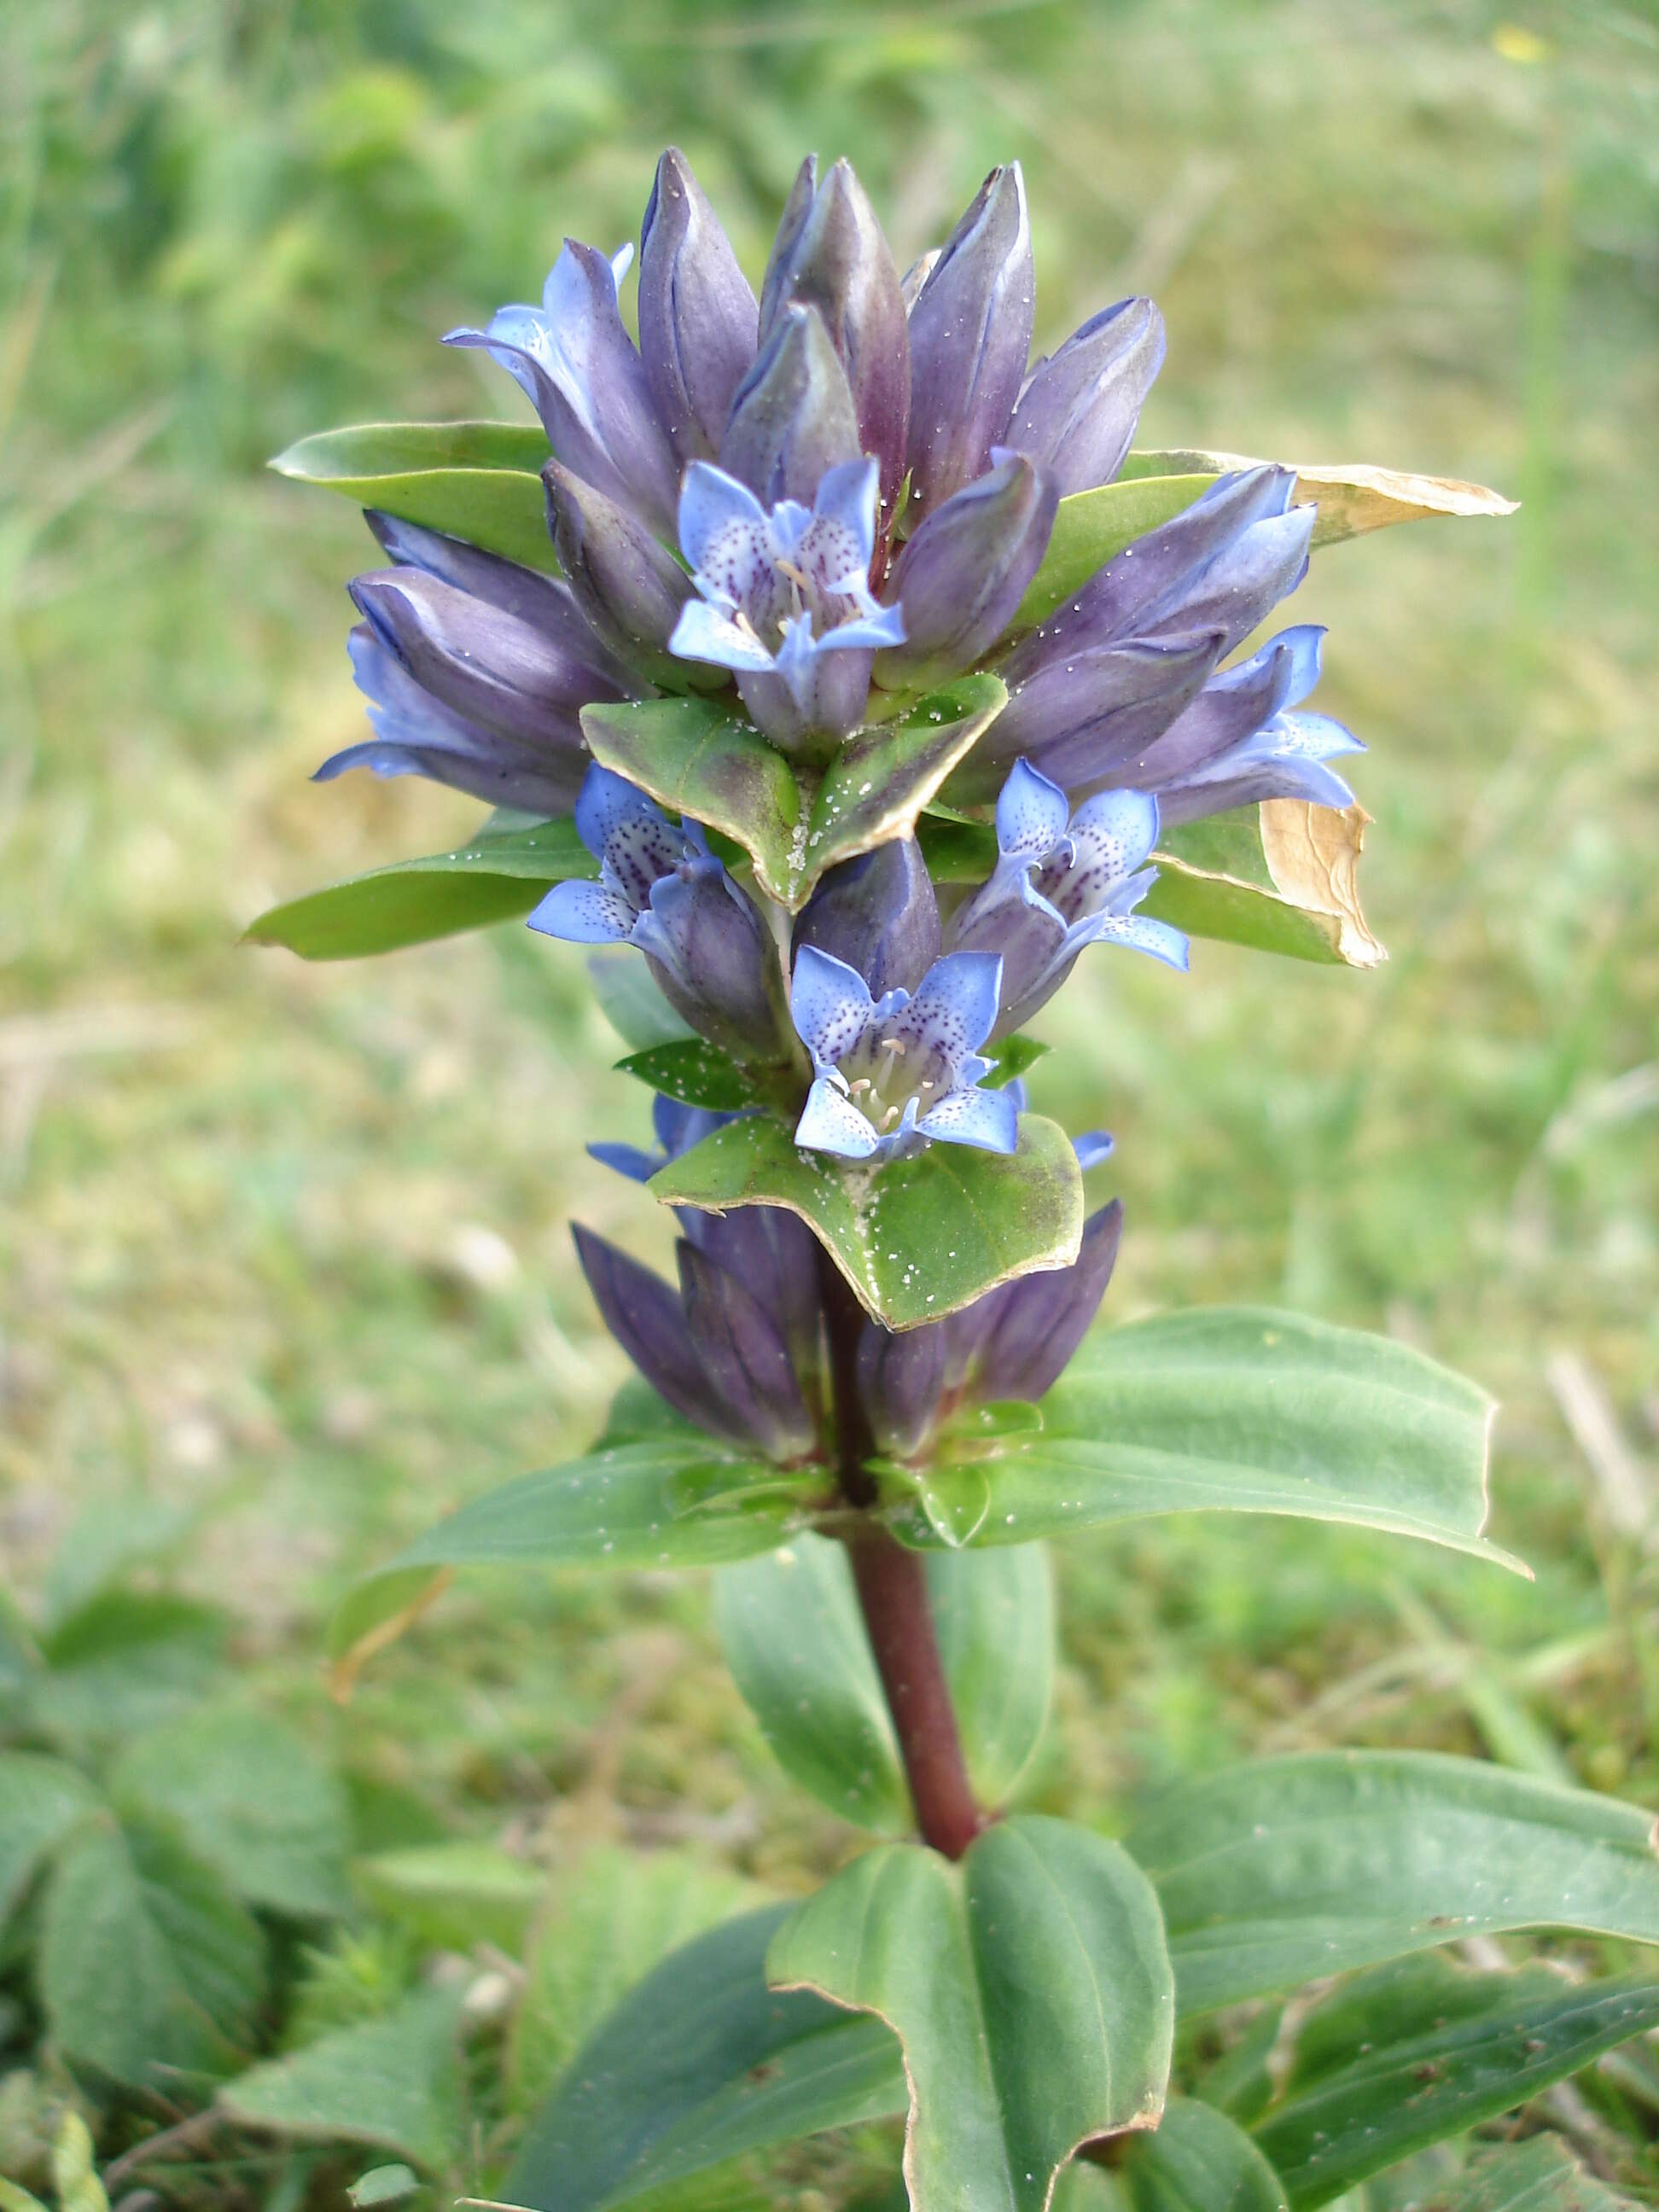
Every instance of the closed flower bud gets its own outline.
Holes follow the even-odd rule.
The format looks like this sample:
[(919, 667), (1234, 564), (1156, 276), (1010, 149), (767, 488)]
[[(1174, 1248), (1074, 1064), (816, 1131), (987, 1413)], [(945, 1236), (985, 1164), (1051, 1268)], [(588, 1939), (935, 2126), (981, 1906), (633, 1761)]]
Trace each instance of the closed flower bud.
[(756, 357), (757, 340), (757, 305), (726, 234), (683, 155), (671, 148), (660, 159), (642, 228), (638, 301), (641, 350), (651, 393), (680, 461), (715, 456), (720, 447), (734, 392)]
[(1005, 454), (996, 466), (928, 514), (904, 548), (889, 580), (886, 595), (902, 609), (907, 641), (879, 656), (876, 678), (884, 684), (909, 687), (943, 682), (975, 663), (1000, 638), (1041, 563), (1052, 531), (1060, 495), (1051, 477), (1022, 455)]
[(1105, 309), (1080, 327), (1054, 355), (1038, 363), (1019, 401), (1008, 434), (1008, 445), (1043, 465), (1053, 474), (1061, 497), (1105, 483), (1115, 477), (1131, 446), (1142, 407), (1164, 359), (1165, 342), (1163, 318), (1150, 299), (1133, 298)]
[(941, 952), (941, 924), (933, 885), (917, 842), (905, 839), (891, 841), (828, 870), (795, 925), (794, 951), (809, 945), (841, 961), (865, 978), (872, 997), (879, 999), (895, 988), (914, 991)]
[(685, 661), (667, 653), (667, 643), (684, 605), (696, 593), (684, 570), (640, 520), (555, 461), (543, 469), (553, 541), (568, 586), (589, 624), (614, 652), (650, 681), (672, 688), (716, 688), (726, 680), (724, 672)]
[(786, 307), (736, 395), (720, 457), (720, 469), (748, 486), (768, 507), (790, 499), (810, 507), (824, 476), (834, 466), (859, 459), (861, 452), (855, 405), (843, 370), (819, 313), (808, 307)]
[(908, 453), (913, 507), (930, 511), (984, 470), (993, 447), (1005, 443), (1013, 407), (1025, 374), (1034, 319), (1034, 258), (1021, 174), (1018, 163), (993, 171), (939, 255), (916, 300), (909, 318), (912, 384)]

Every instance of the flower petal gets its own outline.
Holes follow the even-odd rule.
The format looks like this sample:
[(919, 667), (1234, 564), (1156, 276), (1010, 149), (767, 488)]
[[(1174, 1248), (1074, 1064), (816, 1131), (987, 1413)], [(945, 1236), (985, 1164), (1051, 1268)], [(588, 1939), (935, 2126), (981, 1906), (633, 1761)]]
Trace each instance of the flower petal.
[(669, 639), (668, 651), (684, 659), (705, 661), (741, 672), (771, 672), (775, 659), (757, 639), (707, 600), (688, 600)]
[(1014, 1101), (1004, 1091), (963, 1088), (949, 1093), (916, 1121), (917, 1133), (933, 1140), (948, 1141), (1004, 1154), (1012, 1154), (1018, 1146), (1018, 1116)]
[(998, 797), (995, 820), (999, 853), (1003, 858), (1033, 864), (1042, 862), (1066, 833), (1069, 810), (1065, 792), (1023, 758), (1016, 762)]
[(932, 966), (912, 999), (884, 1025), (887, 1032), (941, 1056), (953, 1071), (983, 1045), (996, 1020), (1002, 968), (1001, 955), (989, 951), (963, 951), (945, 955)]
[(597, 945), (627, 941), (635, 925), (636, 911), (622, 894), (603, 884), (590, 881), (568, 881), (554, 885), (528, 917), (528, 927), (547, 935), (569, 942)]
[(874, 1010), (869, 988), (863, 977), (846, 963), (807, 944), (796, 955), (791, 992), (791, 1012), (796, 1030), (819, 1071), (837, 1065), (857, 1044), (869, 1026)]
[(793, 1135), (798, 1147), (827, 1152), (852, 1159), (867, 1159), (878, 1150), (881, 1141), (871, 1122), (827, 1077), (820, 1076), (813, 1084)]

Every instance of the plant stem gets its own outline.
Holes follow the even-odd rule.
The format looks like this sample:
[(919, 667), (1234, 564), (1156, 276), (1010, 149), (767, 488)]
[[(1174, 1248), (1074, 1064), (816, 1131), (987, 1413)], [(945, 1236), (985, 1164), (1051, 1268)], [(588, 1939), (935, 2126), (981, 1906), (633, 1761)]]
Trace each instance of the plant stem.
[(988, 1823), (968, 1778), (954, 1707), (939, 1649), (921, 1558), (899, 1543), (868, 1511), (878, 1495), (864, 1464), (875, 1445), (857, 1385), (857, 1355), (865, 1319), (850, 1290), (826, 1253), (820, 1255), (821, 1288), (828, 1334), (839, 1484), (845, 1500), (860, 1512), (845, 1540), (865, 1626), (895, 1729), (919, 1829), (927, 1844), (951, 1859), (959, 1858)]

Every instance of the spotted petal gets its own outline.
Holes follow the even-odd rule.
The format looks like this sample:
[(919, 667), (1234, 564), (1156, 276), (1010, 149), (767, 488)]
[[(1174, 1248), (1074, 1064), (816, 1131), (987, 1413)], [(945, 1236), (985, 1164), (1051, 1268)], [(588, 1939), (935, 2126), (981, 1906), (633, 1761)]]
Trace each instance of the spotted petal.
[(594, 945), (628, 941), (635, 925), (637, 909), (617, 890), (598, 883), (572, 880), (556, 884), (528, 917), (528, 927), (565, 941)]
[(882, 1142), (872, 1123), (827, 1075), (820, 1075), (813, 1083), (793, 1137), (800, 1148), (829, 1152), (850, 1159), (867, 1159), (879, 1149)]
[(804, 945), (795, 957), (790, 1008), (796, 1030), (819, 1071), (834, 1066), (851, 1051), (867, 1030), (877, 1012), (866, 983), (848, 963), (811, 945)]
[(694, 599), (685, 603), (668, 641), (668, 651), (680, 658), (701, 660), (741, 672), (769, 672), (774, 667), (774, 658), (751, 633), (743, 629), (708, 599)]
[(935, 963), (908, 1004), (897, 1012), (889, 1026), (891, 1034), (940, 1054), (952, 1071), (960, 1067), (982, 1046), (996, 1020), (1002, 967), (999, 953), (975, 951), (951, 953)]
[(949, 1092), (915, 1123), (919, 1133), (935, 1140), (951, 1142), (1004, 1154), (1012, 1154), (1018, 1147), (1018, 1115), (1015, 1103), (1006, 1091), (963, 1088)]

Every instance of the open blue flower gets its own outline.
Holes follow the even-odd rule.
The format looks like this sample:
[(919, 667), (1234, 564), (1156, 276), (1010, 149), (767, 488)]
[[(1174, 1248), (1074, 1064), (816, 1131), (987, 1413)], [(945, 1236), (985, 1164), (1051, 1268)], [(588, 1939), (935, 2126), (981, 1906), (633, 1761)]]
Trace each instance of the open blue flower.
[(1018, 1142), (1018, 1105), (1006, 1091), (984, 1091), (977, 1086), (994, 1064), (978, 1054), (996, 1018), (1002, 962), (994, 952), (973, 951), (948, 955), (934, 963), (913, 995), (899, 988), (874, 1000), (863, 977), (844, 962), (807, 945), (795, 957), (791, 1009), (796, 1029), (811, 1058), (815, 1079), (794, 1136), (799, 1146), (862, 1161), (908, 1156), (934, 1139), (1012, 1154)]
[(1355, 803), (1349, 785), (1328, 763), (1332, 759), (1367, 750), (1362, 742), (1333, 717), (1298, 709), (1319, 681), (1324, 629), (1316, 625), (1297, 625), (1278, 634), (1250, 657), (1211, 678), (1200, 696), (1148, 753), (1144, 769), (1157, 779), (1164, 820), (1174, 824), (1267, 799), (1290, 798), (1340, 810)]
[(642, 950), (669, 1004), (703, 1036), (742, 1057), (776, 1057), (787, 1043), (781, 1015), (780, 966), (770, 934), (751, 902), (709, 849), (700, 825), (672, 823), (654, 803), (621, 777), (594, 763), (587, 771), (574, 811), (577, 833), (600, 864), (599, 880), (571, 880), (554, 886), (530, 916), (528, 926), (550, 936), (581, 944), (628, 943)]
[(1133, 911), (1157, 879), (1157, 870), (1145, 866), (1158, 835), (1158, 804), (1150, 793), (1126, 790), (1099, 792), (1071, 813), (1065, 792), (1022, 760), (1015, 763), (998, 799), (996, 818), (999, 859), (991, 878), (957, 911), (945, 933), (952, 951), (995, 950), (1003, 958), (1000, 1012), (992, 1034), (1003, 1036), (1018, 1029), (1060, 988), (1085, 946), (1101, 940), (1125, 945), (1184, 970), (1188, 965), (1188, 940), (1175, 927)]
[(686, 471), (679, 504), (679, 541), (701, 598), (685, 605), (668, 645), (672, 653), (734, 670), (741, 694), (758, 725), (779, 743), (791, 745), (812, 730), (845, 735), (862, 719), (874, 651), (904, 643), (902, 611), (877, 604), (867, 583), (874, 545), (878, 468), (875, 459), (863, 459), (831, 467), (819, 483), (812, 508), (787, 499), (769, 510), (748, 487), (712, 464), (695, 460)]

